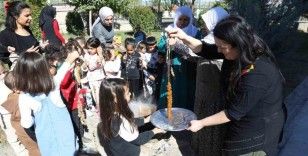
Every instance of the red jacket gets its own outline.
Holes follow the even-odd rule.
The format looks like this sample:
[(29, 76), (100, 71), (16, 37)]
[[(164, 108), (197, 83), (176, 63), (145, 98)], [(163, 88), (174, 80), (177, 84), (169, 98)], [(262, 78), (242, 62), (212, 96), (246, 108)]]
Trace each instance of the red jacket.
[(83, 96), (86, 92), (88, 90), (78, 88), (78, 86), (76, 80), (74, 80), (73, 75), (73, 68), (66, 73), (66, 74), (60, 85), (60, 87), (61, 93), (64, 98), (65, 102), (66, 103), (68, 108), (70, 111), (74, 110), (78, 108), (78, 101), (80, 101), (83, 107), (85, 104), (85, 100)]

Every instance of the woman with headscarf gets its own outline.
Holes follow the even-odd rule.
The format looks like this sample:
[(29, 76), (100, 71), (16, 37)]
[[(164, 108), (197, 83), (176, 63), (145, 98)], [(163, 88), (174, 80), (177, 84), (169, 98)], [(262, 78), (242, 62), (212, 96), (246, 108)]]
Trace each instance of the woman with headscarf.
[[(172, 70), (174, 74), (171, 78), (171, 82), (173, 90), (173, 98), (173, 105), (175, 107), (179, 107), (188, 109), (192, 110), (193, 108), (194, 100), (196, 72), (196, 62), (192, 59), (187, 59), (187, 57), (183, 57), (177, 53), (172, 53), (171, 59), (172, 59)], [(176, 10), (173, 24), (170, 24), (165, 30), (172, 29), (180, 29), (188, 35), (193, 38), (198, 38), (200, 34), (197, 28), (193, 24), (193, 14), (191, 9), (187, 6), (181, 6)], [(162, 79), (161, 86), (159, 102), (159, 107), (165, 107), (167, 94), (166, 89), (167, 78), (165, 75)]]
[(198, 33), (198, 28), (196, 28), (193, 24), (194, 19), (193, 14), (193, 13), (190, 7), (186, 6), (182, 6), (182, 7), (177, 8), (177, 10), (176, 10), (173, 24), (171, 24), (165, 29), (175, 28), (179, 28), (183, 30), (186, 34), (192, 37), (197, 38)]
[(40, 15), (39, 18), (39, 27), (41, 28), (42, 32), (42, 39), (44, 40), (48, 40), (50, 45), (51, 44), (56, 46), (60, 46), (64, 44), (65, 42), (65, 40), (61, 34), (59, 30), (59, 26), (57, 21), (55, 18), (56, 12), (56, 8), (55, 8), (51, 6), (45, 6), (42, 10)]
[(113, 18), (114, 14), (111, 8), (107, 7), (102, 7), (99, 11), (99, 17), (97, 18), (93, 24), (92, 31), (92, 33), (93, 37), (97, 38), (100, 40), (101, 44), (112, 43), (115, 33), (113, 27)]

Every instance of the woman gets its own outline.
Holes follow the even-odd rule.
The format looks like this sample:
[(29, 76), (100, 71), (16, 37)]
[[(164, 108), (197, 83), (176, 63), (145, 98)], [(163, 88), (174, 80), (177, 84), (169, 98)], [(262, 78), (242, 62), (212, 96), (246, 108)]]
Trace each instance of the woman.
[[(32, 52), (38, 52), (39, 50), (39, 43), (34, 36), (31, 31), (29, 27), (32, 20), (31, 11), (30, 6), (23, 2), (19, 1), (10, 2), (8, 7), (5, 25), (6, 28), (2, 31), (0, 33), (0, 42), (1, 48), (0, 57), (8, 57), (10, 54), (10, 52), (15, 52), (18, 56), (21, 52), (25, 51)], [(7, 59), (3, 59), (6, 63), (10, 63), (11, 62)]]
[[(186, 58), (182, 57), (176, 53), (172, 53), (172, 68), (175, 75), (171, 78), (173, 90), (173, 97), (178, 97), (173, 99), (174, 100), (173, 105), (176, 107), (186, 108), (192, 110), (194, 101), (195, 82), (196, 74), (196, 62), (191, 61)], [(187, 6), (182, 6), (177, 9), (175, 13), (174, 23), (168, 26), (166, 30), (177, 28), (182, 30), (188, 35), (193, 38), (199, 38), (200, 34), (197, 28), (193, 24), (193, 14), (191, 9)], [(166, 77), (162, 79), (161, 86), (159, 105), (159, 107), (164, 107), (166, 104), (166, 95), (167, 97), (166, 89), (167, 79)]]
[(175, 28), (179, 28), (183, 30), (186, 34), (195, 38), (199, 38), (197, 36), (199, 32), (197, 28), (193, 25), (194, 17), (193, 18), (193, 13), (190, 7), (186, 6), (182, 6), (182, 7), (177, 8), (176, 13), (175, 11), (174, 23), (169, 25), (166, 29)]
[(115, 33), (113, 27), (113, 17), (114, 15), (112, 9), (108, 7), (102, 7), (99, 11), (99, 16), (93, 24), (92, 31), (92, 33), (93, 37), (97, 38), (100, 40), (101, 44), (112, 43)]
[(226, 92), (227, 108), (215, 114), (200, 120), (191, 121), (191, 126), (187, 129), (196, 132), (205, 127), (227, 123), (229, 122), (229, 128), (225, 137), (224, 146), (222, 150), (224, 155), (242, 155), (244, 154), (251, 155), (255, 154), (272, 156), (277, 154), (277, 148), (285, 116), (283, 109), (283, 105), (282, 101), (283, 77), (279, 70), (274, 57), (269, 48), (263, 40), (254, 33), (250, 26), (241, 17), (235, 16), (230, 16), (217, 24), (213, 31), (216, 46), (219, 53), (212, 51), (208, 54), (209, 49), (207, 45), (197, 43), (193, 41), (189, 41), (189, 37), (182, 32), (177, 30), (169, 32), (171, 37), (178, 37), (186, 43), (200, 52), (213, 57), (219, 58), (222, 54), (224, 59), (232, 61), (231, 65), (225, 74), (228, 75), (226, 87)]
[(42, 32), (42, 39), (44, 40), (48, 40), (50, 44), (52, 44), (56, 46), (60, 46), (64, 44), (65, 42), (65, 40), (59, 31), (59, 26), (57, 21), (55, 18), (56, 14), (56, 10), (54, 7), (50, 6), (45, 6), (42, 10), (39, 17), (39, 27), (41, 28)]

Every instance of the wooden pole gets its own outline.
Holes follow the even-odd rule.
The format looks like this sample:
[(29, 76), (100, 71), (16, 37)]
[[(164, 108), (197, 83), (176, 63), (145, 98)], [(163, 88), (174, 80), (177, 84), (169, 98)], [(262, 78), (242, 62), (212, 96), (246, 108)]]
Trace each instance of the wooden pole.
[(89, 34), (90, 32), (89, 36), (92, 36), (92, 10), (90, 10), (89, 13)]

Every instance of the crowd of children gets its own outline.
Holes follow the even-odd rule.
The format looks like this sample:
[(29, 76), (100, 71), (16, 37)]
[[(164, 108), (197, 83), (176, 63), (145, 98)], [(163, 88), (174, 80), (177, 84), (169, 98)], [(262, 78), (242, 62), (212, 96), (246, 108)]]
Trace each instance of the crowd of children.
[[(77, 149), (81, 150), (86, 148), (84, 144), (91, 140), (84, 135), (88, 130), (86, 119), (91, 113), (101, 117), (100, 123), (97, 130), (100, 137), (100, 141), (104, 140), (104, 147), (107, 153), (106, 147), (115, 145), (119, 138), (113, 138), (110, 132), (118, 131), (119, 135), (129, 144), (131, 144), (132, 149), (126, 148), (131, 152), (139, 152), (133, 149), (138, 147), (139, 145), (145, 143), (155, 134), (164, 131), (157, 129), (139, 134), (137, 129), (140, 121), (134, 120), (132, 112), (127, 105), (130, 100), (136, 100), (140, 97), (147, 98), (151, 98), (153, 103), (157, 102), (159, 97), (160, 80), (164, 71), (165, 65), (164, 54), (157, 51), (155, 37), (150, 36), (136, 44), (135, 39), (130, 37), (126, 38), (123, 46), (115, 41), (113, 44), (101, 44), (97, 38), (91, 37), (86, 40), (80, 36), (75, 39), (69, 39), (64, 46), (58, 46), (50, 44), (45, 47), (42, 54), (34, 52), (30, 53), (28, 52), (22, 53), (16, 61), (16, 65), (9, 69), (2, 61), (0, 65), (1, 77), (1, 92), (7, 92), (1, 100), (1, 109), (6, 112), (1, 112), (1, 116), (8, 114), (3, 123), (11, 125), (16, 134), (15, 141), (20, 141), (21, 147), (14, 148), (15, 152), (19, 155), (23, 152), (32, 155), (72, 155)], [(119, 127), (111, 127), (111, 122), (115, 122)], [(111, 150), (112, 154), (120, 155), (116, 150)], [(129, 129), (122, 129), (123, 127), (129, 126)], [(150, 122), (148, 117), (145, 122)], [(2, 126), (3, 130), (8, 127)], [(136, 138), (142, 137), (141, 141)], [(123, 122), (118, 122), (120, 118)], [(120, 49), (124, 47), (125, 51)]]
[[(137, 155), (140, 151), (140, 145), (146, 143), (156, 134), (164, 131), (156, 128), (138, 133), (138, 126), (148, 122), (150, 118), (142, 119), (134, 119), (134, 115), (128, 106), (129, 102), (141, 99), (156, 105), (160, 98), (161, 82), (166, 72), (165, 50), (158, 50), (157, 39), (153, 36), (148, 36), (138, 27), (133, 37), (127, 37), (123, 45), (120, 36), (114, 36), (112, 31), (107, 42), (102, 42), (100, 37), (91, 37), (87, 39), (83, 37), (71, 38), (66, 41), (62, 38), (61, 42), (56, 43), (49, 39), (48, 29), (46, 25), (57, 24), (54, 18), (54, 8), (46, 7), (42, 12), (40, 23), (43, 33), (49, 41), (39, 45), (28, 26), (31, 20), (30, 7), (25, 3), (17, 1), (10, 4), (7, 16), (11, 18), (13, 25), (16, 21), (21, 27), (19, 27), (24, 34), (17, 36), (24, 39), (22, 35), (30, 35), (31, 43), (35, 41), (35, 46), (29, 43), (26, 47), (20, 48), (23, 44), (19, 42), (12, 44), (8, 42), (5, 55), (1, 53), (0, 68), (0, 110), (1, 120), (0, 124), (6, 135), (8, 141), (17, 155), (29, 155), (33, 156), (46, 155), (67, 156), (77, 154), (74, 152), (88, 149), (87, 144), (95, 139), (92, 134), (87, 135), (94, 130), (106, 152), (111, 155)], [(92, 116), (98, 117), (94, 126), (89, 124), (87, 119)], [(18, 19), (27, 15), (27, 20), (19, 21), (11, 15), (13, 11)], [(103, 18), (111, 23), (113, 14), (108, 8), (110, 15)]]

